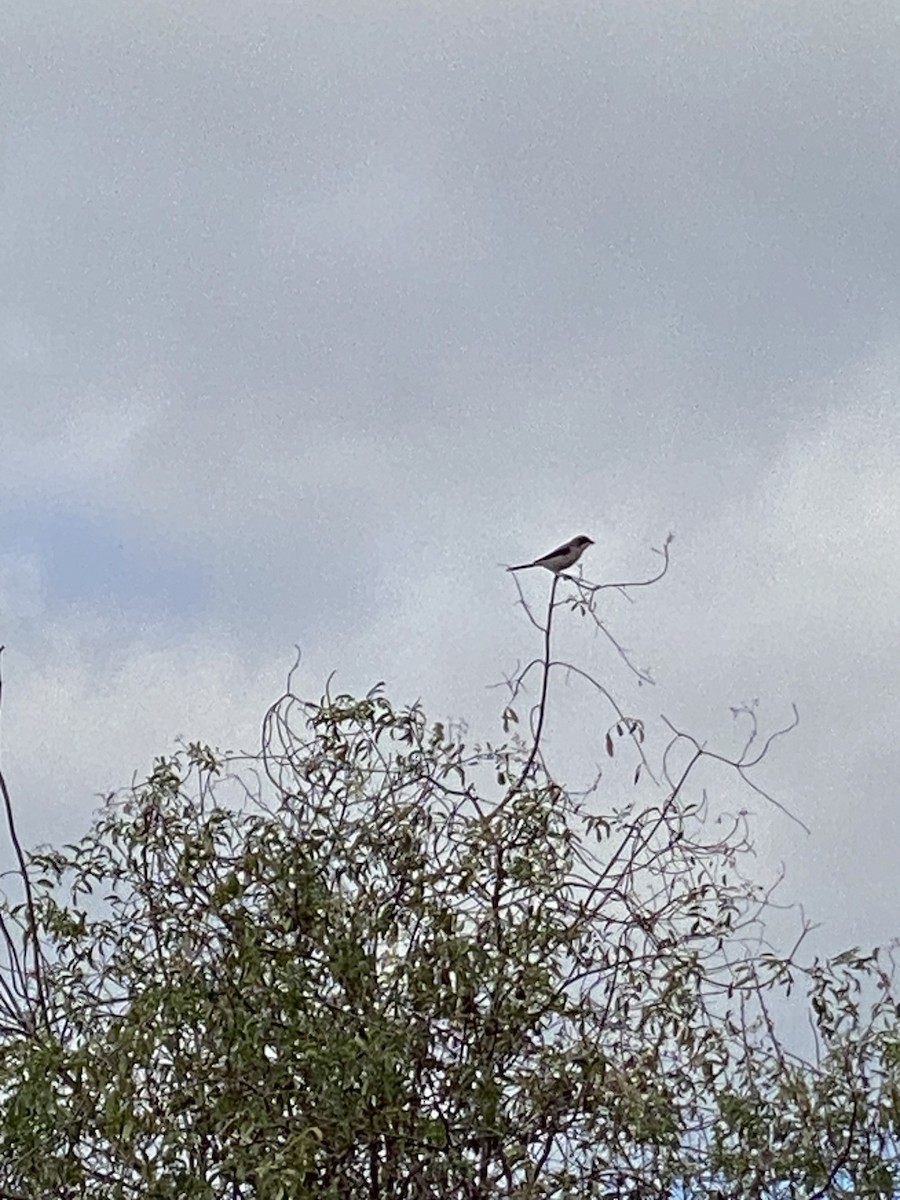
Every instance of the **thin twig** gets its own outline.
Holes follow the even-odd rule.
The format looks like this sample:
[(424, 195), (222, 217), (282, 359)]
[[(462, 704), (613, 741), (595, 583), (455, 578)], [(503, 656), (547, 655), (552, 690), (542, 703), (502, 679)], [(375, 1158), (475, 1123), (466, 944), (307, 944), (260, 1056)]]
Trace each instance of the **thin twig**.
[[(44, 986), (44, 971), (33, 892), (24, 852), (17, 831), (11, 797), (3, 771), (0, 768), (0, 794), (3, 800), (8, 831), (18, 865), (18, 869), (25, 893), (28, 935), (32, 944), (32, 957), (38, 1003), (45, 1025), (50, 1028), (49, 1011)], [(2, 712), (2, 654), (5, 647), (0, 646), (0, 712)]]

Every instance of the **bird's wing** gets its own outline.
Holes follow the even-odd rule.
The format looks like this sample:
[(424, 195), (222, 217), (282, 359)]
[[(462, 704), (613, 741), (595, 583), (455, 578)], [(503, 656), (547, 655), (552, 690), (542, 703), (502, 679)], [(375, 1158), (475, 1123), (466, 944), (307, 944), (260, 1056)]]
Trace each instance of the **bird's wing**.
[(572, 542), (567, 542), (541, 557), (534, 562), (541, 563), (547, 560), (563, 556), (571, 552), (572, 546)]

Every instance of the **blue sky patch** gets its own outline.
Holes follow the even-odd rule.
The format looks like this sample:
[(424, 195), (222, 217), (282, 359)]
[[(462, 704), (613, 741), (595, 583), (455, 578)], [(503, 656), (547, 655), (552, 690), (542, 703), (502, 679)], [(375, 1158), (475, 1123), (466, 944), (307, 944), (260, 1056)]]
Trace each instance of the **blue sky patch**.
[(6, 509), (0, 516), (0, 552), (36, 555), (41, 563), (50, 607), (73, 605), (86, 606), (100, 610), (115, 608), (142, 620), (151, 617), (196, 617), (205, 610), (210, 590), (209, 572), (200, 564), (188, 559), (132, 527), (120, 526), (105, 513), (102, 518), (69, 507), (33, 508), (22, 506)]

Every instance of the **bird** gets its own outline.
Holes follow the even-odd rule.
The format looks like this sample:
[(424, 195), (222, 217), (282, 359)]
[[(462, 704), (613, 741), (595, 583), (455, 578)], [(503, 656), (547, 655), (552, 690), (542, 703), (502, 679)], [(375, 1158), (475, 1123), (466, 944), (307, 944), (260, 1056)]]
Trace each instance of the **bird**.
[(574, 565), (589, 546), (594, 544), (593, 540), (585, 535), (579, 535), (549, 553), (529, 563), (508, 567), (507, 571), (517, 571), (534, 567), (542, 567), (556, 574)]

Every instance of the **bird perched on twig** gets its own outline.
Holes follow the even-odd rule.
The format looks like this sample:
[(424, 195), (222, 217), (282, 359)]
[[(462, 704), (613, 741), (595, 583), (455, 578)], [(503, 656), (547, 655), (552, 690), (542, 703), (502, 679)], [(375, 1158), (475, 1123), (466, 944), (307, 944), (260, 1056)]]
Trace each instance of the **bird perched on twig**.
[(540, 558), (529, 563), (508, 567), (508, 571), (516, 571), (536, 567), (542, 567), (556, 574), (574, 565), (589, 546), (594, 544), (593, 540), (585, 535), (578, 535), (566, 543)]

